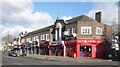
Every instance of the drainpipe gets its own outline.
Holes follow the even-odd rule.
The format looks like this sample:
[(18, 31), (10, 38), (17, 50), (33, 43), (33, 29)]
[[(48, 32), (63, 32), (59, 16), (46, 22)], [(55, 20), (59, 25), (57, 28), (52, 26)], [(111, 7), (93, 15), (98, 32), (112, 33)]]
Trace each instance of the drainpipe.
[(64, 41), (62, 41), (62, 43), (64, 47), (64, 58), (66, 55), (66, 47)]

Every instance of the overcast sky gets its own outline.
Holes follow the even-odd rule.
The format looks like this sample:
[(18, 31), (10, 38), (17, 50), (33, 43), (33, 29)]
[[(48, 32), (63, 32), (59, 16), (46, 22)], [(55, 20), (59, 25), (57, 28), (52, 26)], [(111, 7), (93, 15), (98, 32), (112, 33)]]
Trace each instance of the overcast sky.
[[(28, 32), (42, 28), (53, 24), (54, 23), (57, 16), (65, 20), (70, 19), (74, 17), (79, 16), (83, 14), (84, 14), (90, 17), (94, 18), (94, 14), (99, 11), (103, 12), (102, 13), (102, 22), (110, 25), (113, 21), (113, 20), (118, 18), (118, 5), (117, 0), (110, 0), (113, 2), (110, 2), (107, 0), (104, 3), (104, 0), (101, 0), (102, 2), (97, 1), (93, 0), (91, 2), (88, 0), (84, 1), (86, 2), (81, 1), (77, 2), (78, 0), (71, 2), (72, 0), (65, 2), (62, 0), (64, 2), (41, 2), (37, 0), (38, 1), (24, 0), (20, 0), (20, 2), (17, 1), (19, 0), (8, 0), (10, 1), (4, 0), (4, 3), (3, 1), (1, 5), (0, 3), (0, 31), (3, 31), (0, 34), (0, 39), (8, 34), (8, 30), (9, 32), (9, 34), (17, 36), (21, 31), (28, 31)], [(53, 1), (55, 0), (51, 0)]]

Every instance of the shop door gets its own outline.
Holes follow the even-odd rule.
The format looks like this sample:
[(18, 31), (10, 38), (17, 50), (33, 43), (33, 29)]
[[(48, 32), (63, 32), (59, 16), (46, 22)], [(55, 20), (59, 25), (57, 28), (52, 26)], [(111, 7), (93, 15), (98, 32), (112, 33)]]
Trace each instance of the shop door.
[(92, 46), (80, 46), (80, 57), (92, 57)]
[(70, 57), (74, 57), (75, 47), (73, 46), (68, 46), (67, 49), (67, 56)]

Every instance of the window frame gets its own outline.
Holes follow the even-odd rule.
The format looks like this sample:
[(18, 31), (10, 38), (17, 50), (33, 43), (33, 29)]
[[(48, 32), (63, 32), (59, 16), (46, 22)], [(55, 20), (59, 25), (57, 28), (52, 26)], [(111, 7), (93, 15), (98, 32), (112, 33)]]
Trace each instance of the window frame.
[(49, 41), (49, 34), (46, 34), (46, 41)]
[(69, 33), (66, 35), (70, 36), (70, 29), (68, 27), (67, 32)]
[(91, 35), (92, 33), (92, 27), (90, 26), (82, 26), (81, 29), (81, 34), (84, 35)]
[(102, 35), (103, 33), (102, 32), (102, 28), (98, 27), (96, 27), (96, 35)]
[(72, 28), (72, 36), (75, 32), (76, 34), (76, 32), (75, 28)]

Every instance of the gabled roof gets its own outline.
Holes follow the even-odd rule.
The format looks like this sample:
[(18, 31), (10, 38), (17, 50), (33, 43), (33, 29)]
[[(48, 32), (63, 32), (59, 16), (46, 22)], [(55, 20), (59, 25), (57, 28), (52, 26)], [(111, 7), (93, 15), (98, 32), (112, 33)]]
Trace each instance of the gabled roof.
[(65, 24), (73, 23), (79, 21), (89, 21), (87, 20), (91, 21), (95, 21), (95, 22), (97, 21), (91, 18), (86, 15), (83, 15), (76, 17), (69, 20), (64, 21), (67, 23)]

